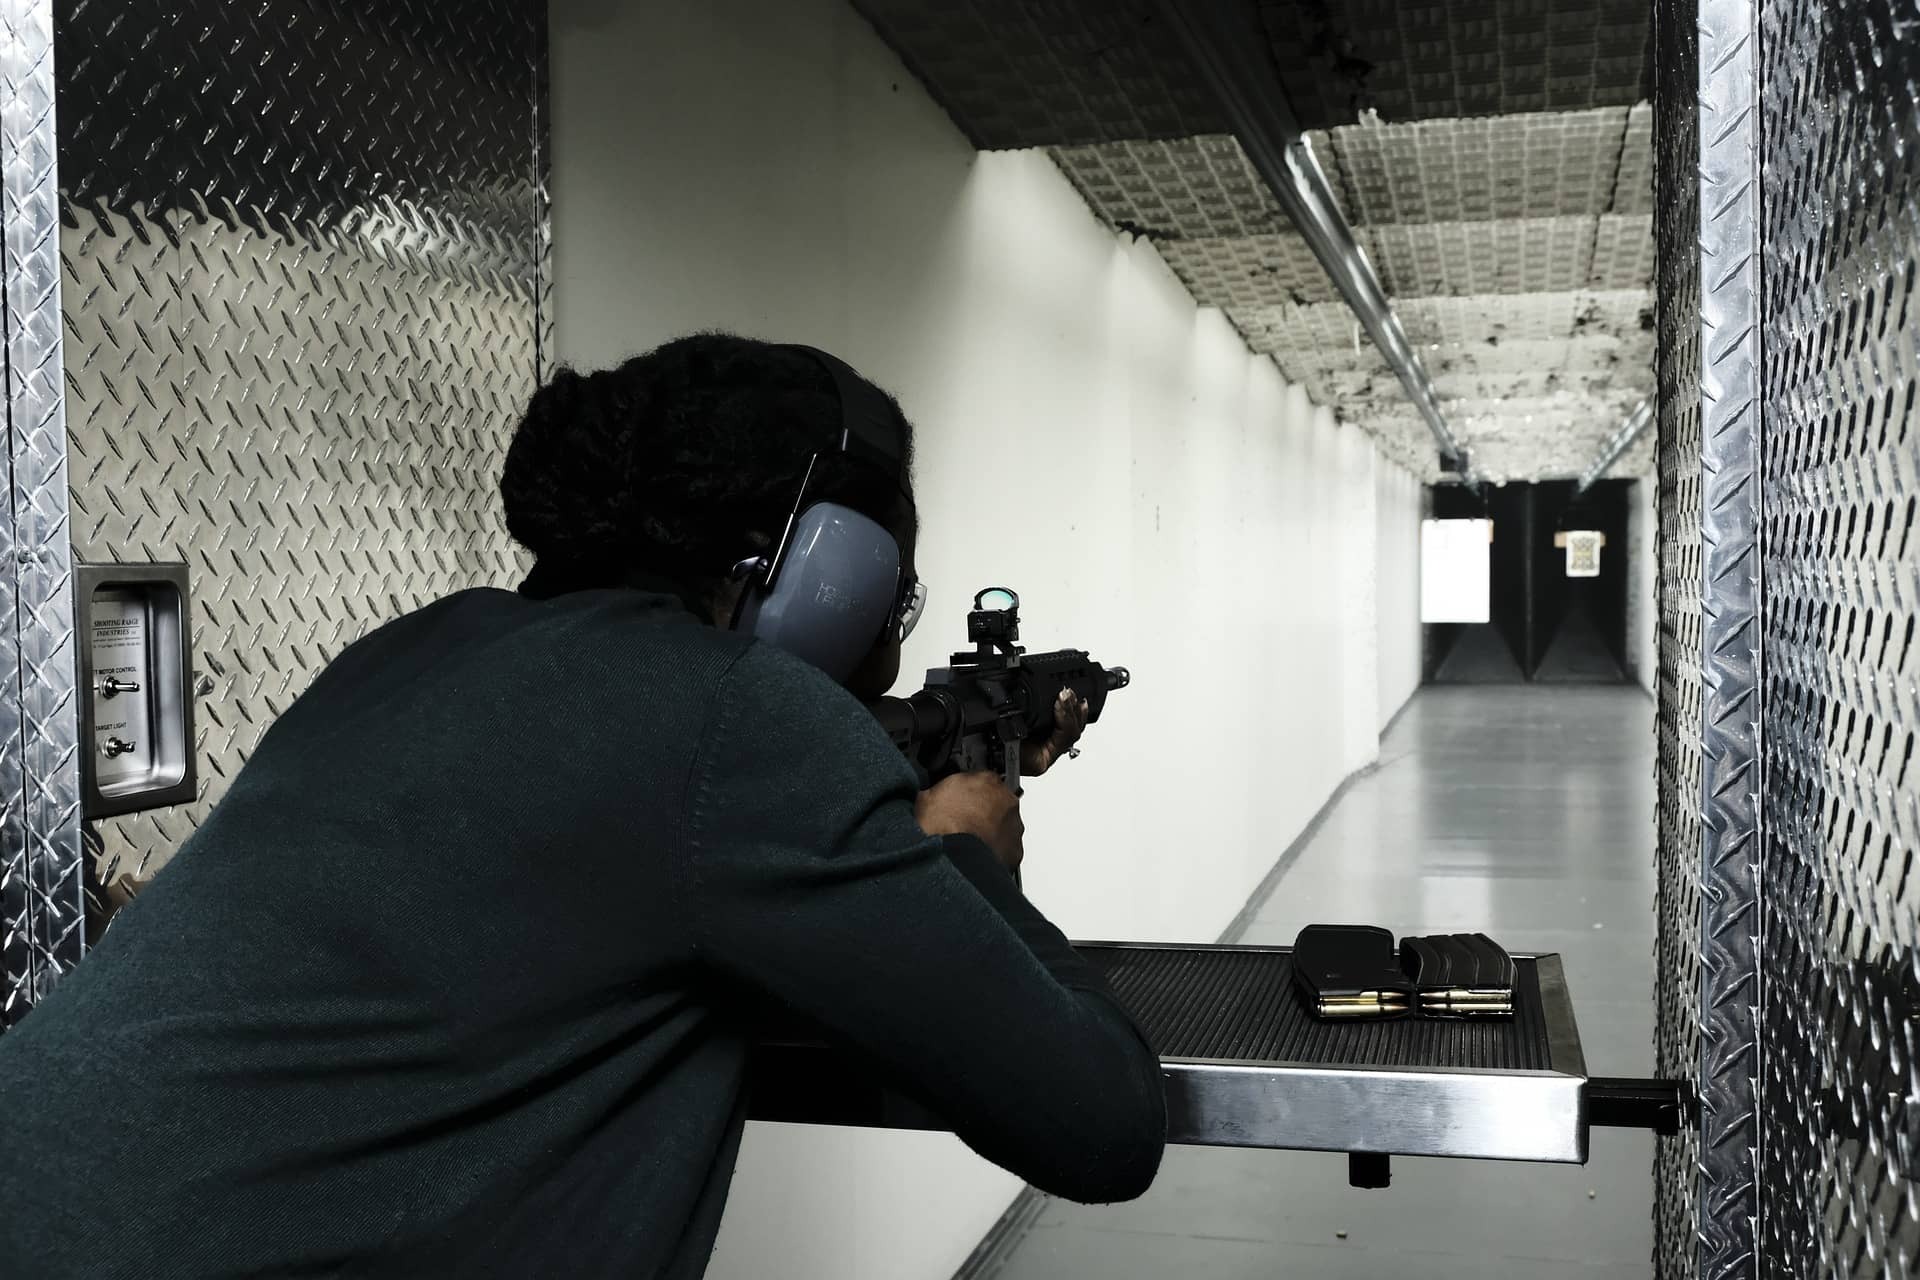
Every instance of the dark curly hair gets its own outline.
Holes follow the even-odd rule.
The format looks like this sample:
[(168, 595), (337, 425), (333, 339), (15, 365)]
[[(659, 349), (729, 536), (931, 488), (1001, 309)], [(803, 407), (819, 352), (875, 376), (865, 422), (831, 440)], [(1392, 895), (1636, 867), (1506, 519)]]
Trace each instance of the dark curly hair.
[[(636, 578), (666, 579), (691, 600), (713, 600), (732, 565), (762, 549), (783, 527), (810, 456), (837, 443), (842, 414), (831, 374), (804, 352), (730, 334), (703, 333), (672, 341), (613, 369), (583, 374), (564, 367), (533, 397), (508, 451), (500, 483), (508, 530), (537, 560), (526, 590), (534, 594), (633, 584)], [(896, 529), (912, 532), (912, 504), (901, 483), (880, 468), (835, 454), (823, 455), (810, 494), (846, 503)], [(899, 418), (907, 460), (911, 458), (911, 428)]]

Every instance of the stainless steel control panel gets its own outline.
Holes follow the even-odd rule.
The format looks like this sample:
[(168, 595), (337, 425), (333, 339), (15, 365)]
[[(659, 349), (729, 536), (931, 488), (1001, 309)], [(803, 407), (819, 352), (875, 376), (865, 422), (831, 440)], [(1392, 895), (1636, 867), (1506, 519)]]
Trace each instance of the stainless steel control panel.
[(89, 819), (191, 801), (196, 791), (187, 567), (182, 564), (78, 565), (75, 580), (81, 735), (83, 810)]

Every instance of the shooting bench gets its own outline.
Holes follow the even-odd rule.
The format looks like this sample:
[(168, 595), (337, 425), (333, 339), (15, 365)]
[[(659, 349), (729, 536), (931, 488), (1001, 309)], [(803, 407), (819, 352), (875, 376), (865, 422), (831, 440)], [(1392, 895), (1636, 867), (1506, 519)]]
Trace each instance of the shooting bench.
[[(1391, 1154), (1584, 1164), (1592, 1126), (1633, 1127), (1672, 1133), (1691, 1120), (1692, 1101), (1676, 1082), (1590, 1078), (1559, 956), (1517, 957), (1516, 1015), (1510, 1019), (1463, 1021), (1414, 1018), (1329, 1022), (1312, 1017), (1294, 989), (1287, 947), (1087, 943), (1077, 949), (1103, 971), (1162, 1057), (1168, 1091), (1170, 1143), (1347, 1152), (1354, 1186), (1386, 1186)], [(888, 1088), (868, 1067), (800, 1028), (770, 1033), (755, 1057), (750, 1115), (762, 1121), (944, 1130), (938, 1116)]]

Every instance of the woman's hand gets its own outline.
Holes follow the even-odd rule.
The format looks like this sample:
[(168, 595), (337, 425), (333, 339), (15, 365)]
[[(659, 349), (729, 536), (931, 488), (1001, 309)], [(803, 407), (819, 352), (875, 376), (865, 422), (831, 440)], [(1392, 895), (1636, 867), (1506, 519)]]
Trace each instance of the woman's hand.
[(1019, 799), (996, 773), (953, 774), (920, 794), (916, 803), (916, 820), (929, 837), (964, 833), (981, 839), (1010, 873), (1016, 873), (1023, 858), (1024, 823), (1019, 812)]
[(1063, 756), (1076, 753), (1073, 748), (1087, 727), (1090, 708), (1086, 699), (1076, 696), (1070, 688), (1062, 688), (1056, 700), (1054, 710), (1055, 730), (1043, 743), (1021, 743), (1021, 773), (1026, 776), (1040, 776)]

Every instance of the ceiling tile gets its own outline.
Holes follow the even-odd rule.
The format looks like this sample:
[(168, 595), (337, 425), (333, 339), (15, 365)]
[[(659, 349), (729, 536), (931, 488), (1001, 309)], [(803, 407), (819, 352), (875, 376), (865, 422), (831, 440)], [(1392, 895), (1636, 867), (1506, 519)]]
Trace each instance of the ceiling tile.
[(1625, 106), (1651, 95), (1647, 63), (1650, 7), (1642, 0), (1259, 0), (1261, 14), (1283, 84), (1305, 128), (1353, 122), (1368, 108), (1393, 121)]
[(1383, 455), (1427, 482), (1432, 483), (1442, 479), (1438, 444), (1423, 420), (1404, 403), (1388, 411), (1342, 414), (1342, 421), (1356, 427), (1370, 435)]
[(1156, 247), (1188, 288), (1197, 302), (1233, 310), (1288, 303), (1337, 302), (1340, 298), (1323, 268), (1299, 234), (1289, 232), (1264, 236), (1161, 241)]
[(1621, 336), (1605, 335), (1547, 340), (1508, 340), (1493, 346), (1484, 342), (1429, 344), (1420, 351), (1422, 361), (1436, 380), (1458, 377), (1525, 375), (1545, 370), (1584, 380), (1599, 380), (1596, 385), (1609, 387), (1616, 378), (1633, 387), (1650, 387), (1652, 380), (1653, 335), (1643, 333)]
[(1544, 340), (1582, 336), (1621, 336), (1646, 329), (1651, 299), (1644, 291), (1582, 291), (1575, 292), (1435, 298), (1397, 298), (1393, 304), (1410, 339), (1417, 348), (1436, 343), (1479, 343), (1493, 346), (1511, 340)]
[[(1496, 346), (1444, 344), (1421, 351), (1448, 427), (1473, 455), (1476, 466), (1493, 479), (1530, 479), (1578, 474), (1595, 457), (1611, 432), (1653, 388), (1651, 335), (1513, 341)], [(1431, 438), (1378, 353), (1367, 347), (1359, 357), (1322, 348), (1272, 353), (1278, 367), (1319, 402), (1334, 405), (1341, 416), (1378, 435), (1385, 451), (1403, 450), (1409, 433), (1431, 450)], [(1425, 465), (1417, 455), (1409, 466)]]
[[(1390, 122), (1625, 106), (1651, 96), (1646, 70), (1648, 11), (1643, 0), (1475, 0), (1418, 3), (1408, 0), (1262, 0), (1260, 7), (1277, 71), (1303, 128), (1355, 123), (1370, 109)], [(1151, 0), (853, 0), (858, 9), (974, 142), (987, 149), (1188, 136), (1226, 129), (1216, 98), (1162, 24)]]
[(1152, 0), (854, 0), (854, 5), (979, 149), (1004, 149), (1218, 133), (1227, 128), (1216, 97), (1161, 26)]
[(1651, 215), (1622, 216), (1608, 215), (1597, 219), (1592, 265), (1586, 287), (1595, 290), (1645, 290), (1651, 288), (1654, 265), (1654, 247)]
[(1631, 109), (1626, 142), (1621, 154), (1621, 163), (1609, 212), (1625, 215), (1650, 215), (1653, 211), (1653, 192), (1652, 105), (1643, 101)]
[(1331, 363), (1363, 359), (1363, 352), (1379, 358), (1350, 309), (1342, 301), (1302, 304), (1293, 303), (1233, 309), (1228, 314), (1255, 352), (1270, 354), (1281, 351), (1318, 353)]
[(1308, 137), (1310, 143), (1353, 224), (1452, 222), (1606, 214), (1611, 211), (1632, 117), (1625, 107), (1492, 118), (1435, 120), (1399, 125), (1355, 125)]
[(1160, 240), (1251, 236), (1285, 230), (1291, 226), (1233, 136), (1212, 135), (1167, 141), (1117, 143), (1053, 149), (1052, 157), (1103, 221), (1116, 228)]
[(1340, 409), (1344, 406), (1370, 406), (1380, 403), (1408, 404), (1403, 396), (1378, 391), (1384, 382), (1398, 386), (1394, 375), (1376, 351), (1369, 347), (1363, 355), (1345, 363), (1328, 359), (1319, 352), (1284, 350), (1269, 353), (1286, 380), (1302, 386), (1316, 403)]
[[(1642, 0), (1256, 0), (1311, 145), (1431, 377), (1446, 417), (1490, 474), (1573, 474), (1651, 384), (1652, 335), (1644, 328), (1651, 277), (1651, 110), (1646, 104), (1647, 13)], [(856, 0), (856, 4), (979, 147), (1045, 146), (1096, 213), (1115, 229), (1148, 237), (1199, 302), (1223, 307), (1248, 341), (1321, 402), (1378, 435), (1383, 451), (1429, 476), (1436, 470), (1433, 441), (1390, 371), (1231, 137), (1213, 96), (1160, 25), (1153, 0)]]
[(1467, 448), (1476, 468), (1493, 481), (1578, 477), (1593, 462), (1642, 398), (1638, 395), (1622, 394), (1609, 397), (1554, 396), (1535, 399), (1459, 400), (1444, 405), (1449, 424)]
[(1443, 296), (1506, 293), (1533, 293), (1584, 288), (1589, 284), (1597, 221), (1590, 217), (1560, 217), (1481, 222), (1408, 223), (1366, 227), (1360, 234), (1385, 288), (1391, 296)]
[[(1647, 393), (1652, 384), (1651, 342), (1631, 345), (1604, 339), (1583, 339), (1552, 343), (1517, 343), (1531, 363), (1505, 359), (1482, 360), (1478, 348), (1444, 346), (1420, 353), (1439, 401), (1535, 398), (1566, 393), (1597, 397), (1624, 395), (1636, 398)], [(1381, 360), (1377, 365), (1327, 364), (1320, 376), (1339, 382), (1343, 394), (1357, 401), (1396, 402), (1402, 398), (1397, 381)], [(1299, 354), (1281, 351), (1273, 356), (1285, 371), (1307, 367)], [(1504, 357), (1509, 349), (1502, 347), (1497, 354)]]

